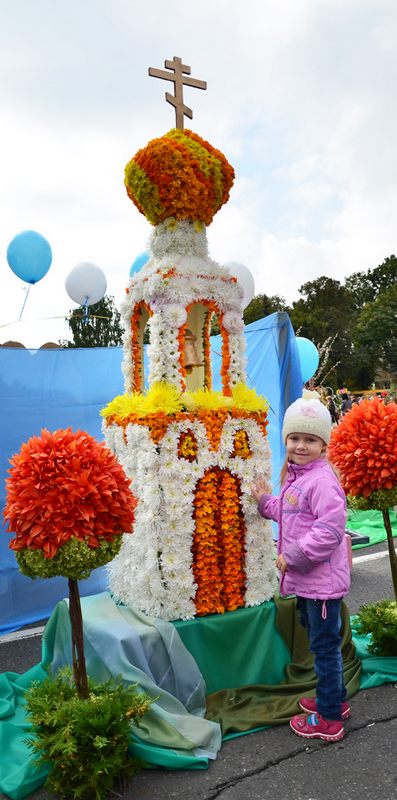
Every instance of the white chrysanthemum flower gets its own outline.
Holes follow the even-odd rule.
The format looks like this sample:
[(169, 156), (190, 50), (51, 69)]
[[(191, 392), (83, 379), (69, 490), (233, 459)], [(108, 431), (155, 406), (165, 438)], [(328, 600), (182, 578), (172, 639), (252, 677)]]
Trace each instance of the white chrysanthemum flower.
[(185, 307), (177, 303), (172, 303), (163, 307), (163, 313), (166, 323), (173, 328), (179, 329), (181, 326), (185, 324), (187, 317), (187, 313)]

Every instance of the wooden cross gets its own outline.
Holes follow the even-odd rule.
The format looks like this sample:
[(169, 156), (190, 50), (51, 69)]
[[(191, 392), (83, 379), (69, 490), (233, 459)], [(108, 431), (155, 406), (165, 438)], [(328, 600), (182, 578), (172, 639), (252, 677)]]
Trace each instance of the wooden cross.
[(183, 103), (183, 85), (206, 90), (207, 86), (207, 82), (189, 77), (184, 77), (191, 74), (191, 67), (183, 64), (182, 59), (174, 56), (173, 61), (165, 60), (164, 65), (167, 70), (172, 70), (172, 73), (162, 70), (154, 68), (149, 68), (148, 71), (149, 76), (167, 80), (174, 82), (174, 96), (167, 92), (165, 94), (166, 101), (175, 107), (176, 121), (176, 128), (183, 130), (184, 126), (184, 116), (190, 117), (188, 119), (193, 119), (193, 111)]

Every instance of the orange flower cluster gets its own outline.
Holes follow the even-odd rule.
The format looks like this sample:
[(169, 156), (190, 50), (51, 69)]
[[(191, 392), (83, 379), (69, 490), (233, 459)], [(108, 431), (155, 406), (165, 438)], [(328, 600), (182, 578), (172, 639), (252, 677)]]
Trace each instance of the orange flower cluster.
[(198, 444), (195, 436), (192, 431), (187, 431), (182, 433), (179, 439), (178, 446), (178, 458), (182, 458), (190, 462), (194, 461), (197, 457), (198, 453)]
[(43, 429), (40, 437), (32, 437), (11, 460), (10, 476), (7, 480), (7, 499), (4, 516), (8, 524), (8, 530), (17, 533), (9, 545), (13, 550), (20, 551), (24, 549), (41, 550), (45, 558), (52, 559), (66, 542), (73, 537), (94, 549), (104, 540), (110, 542), (113, 538), (131, 530), (134, 519), (136, 501), (129, 488), (129, 482), (120, 464), (108, 449), (83, 431), (74, 432), (70, 429), (58, 430), (53, 433)]
[(380, 399), (376, 397), (371, 400), (363, 400), (354, 406), (342, 419), (338, 426), (333, 430), (329, 447), (330, 458), (340, 472), (343, 486), (347, 493), (354, 496), (359, 495), (368, 498), (372, 492), (380, 490), (390, 490), (397, 486), (397, 403), (386, 404)]
[(131, 318), (131, 348), (133, 364), (133, 371), (131, 391), (142, 391), (142, 356), (143, 350), (142, 343), (140, 339), (141, 327), (141, 321), (142, 313), (144, 310), (151, 316), (152, 312), (149, 306), (143, 301), (135, 305)]
[(234, 439), (234, 451), (233, 455), (246, 459), (250, 458), (252, 456), (249, 444), (247, 432), (243, 430), (238, 430), (240, 431), (236, 431)]
[(176, 422), (188, 420), (192, 422), (198, 419), (205, 425), (207, 436), (212, 450), (216, 451), (219, 445), (225, 420), (230, 417), (242, 419), (252, 419), (256, 421), (265, 436), (268, 423), (267, 416), (260, 412), (247, 412), (241, 409), (228, 408), (222, 408), (215, 410), (208, 410), (200, 409), (195, 412), (182, 411), (172, 415), (171, 417), (160, 411), (141, 417), (135, 414), (131, 414), (127, 417), (122, 419), (115, 415), (106, 417), (106, 425), (116, 424), (125, 429), (129, 423), (141, 425), (148, 428), (152, 441), (156, 444), (160, 443), (166, 432), (171, 421)]
[(228, 396), (232, 396), (232, 391), (230, 385), (230, 365), (231, 361), (230, 356), (230, 352), (229, 333), (223, 325), (223, 317), (222, 313), (219, 317), (219, 325), (222, 338), (222, 346), (221, 350), (222, 356), (222, 364), (220, 372), (221, 375), (224, 394)]
[(207, 225), (211, 223), (214, 215), (227, 200), (234, 178), (234, 171), (223, 154), (190, 130), (173, 129), (160, 138), (152, 140), (134, 156), (125, 169), (125, 184), (128, 195), (138, 209), (154, 225), (170, 217), (180, 220), (185, 219), (199, 220)]
[(212, 310), (208, 308), (205, 318), (203, 329), (203, 352), (204, 374), (204, 388), (211, 391), (212, 385), (211, 356), (210, 350), (211, 348), (210, 338), (211, 332), (211, 324)]
[(240, 491), (238, 478), (225, 469), (220, 475), (220, 483), (218, 492), (220, 517), (221, 549), (223, 554), (223, 582), (224, 586), (223, 595), (226, 610), (231, 611), (244, 605), (244, 599), (246, 580), (245, 567), (245, 527), (240, 500)]
[(193, 573), (198, 587), (195, 598), (195, 602), (197, 614), (221, 613), (244, 605), (245, 576), (244, 565), (244, 537), (245, 531), (239, 495), (238, 480), (227, 471), (217, 467), (207, 471), (197, 484), (194, 506), (195, 532), (193, 547)]

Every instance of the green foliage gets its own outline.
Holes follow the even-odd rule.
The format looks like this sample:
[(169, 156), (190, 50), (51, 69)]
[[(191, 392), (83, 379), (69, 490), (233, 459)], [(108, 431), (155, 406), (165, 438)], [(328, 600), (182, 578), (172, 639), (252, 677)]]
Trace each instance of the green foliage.
[(69, 327), (73, 335), (73, 341), (65, 340), (59, 343), (64, 347), (80, 348), (95, 347), (103, 347), (118, 346), (122, 344), (123, 336), (123, 329), (121, 323), (121, 315), (115, 306), (113, 297), (105, 295), (99, 302), (89, 307), (88, 321), (85, 321), (85, 311), (84, 307), (80, 307), (72, 312), (68, 321)]
[(348, 503), (349, 507), (355, 510), (368, 510), (373, 509), (382, 511), (383, 510), (391, 508), (397, 505), (397, 487), (390, 489), (381, 489), (373, 491), (367, 498), (361, 495), (348, 495)]
[[(278, 295), (268, 296), (265, 294), (254, 295), (254, 297), (245, 309), (243, 313), (244, 324), (246, 325), (278, 311), (289, 311), (285, 299)], [(211, 327), (210, 331), (211, 335), (218, 335), (220, 332), (218, 317), (215, 313), (211, 318)]]
[(366, 303), (357, 320), (355, 328), (354, 337), (356, 344), (366, 351), (369, 359), (391, 372), (397, 372), (397, 317), (396, 313), (397, 295), (397, 287), (393, 286), (380, 294), (375, 300)]
[[(332, 379), (337, 387), (351, 382), (352, 367), (355, 357), (352, 350), (351, 337), (353, 299), (349, 291), (338, 281), (325, 276), (321, 276), (315, 280), (304, 284), (300, 287), (299, 292), (304, 297), (292, 304), (291, 320), (295, 330), (299, 330), (299, 335), (307, 338), (316, 343), (328, 341), (332, 342), (328, 358), (328, 363), (337, 365), (332, 374)], [(331, 376), (326, 379), (329, 382)]]
[(255, 321), (278, 311), (289, 311), (285, 299), (278, 295), (268, 296), (265, 294), (258, 294), (260, 295), (255, 295), (244, 311), (243, 316), (245, 325)]
[(84, 541), (80, 541), (74, 537), (70, 538), (61, 547), (53, 558), (45, 558), (42, 550), (34, 550), (27, 548), (14, 552), (21, 572), (31, 578), (39, 577), (44, 578), (51, 578), (59, 575), (76, 580), (88, 578), (92, 570), (109, 562), (116, 556), (120, 549), (122, 541), (122, 535), (117, 535), (109, 542), (102, 540), (97, 548), (92, 548)]
[(368, 650), (375, 655), (386, 656), (397, 656), (397, 605), (395, 601), (391, 600), (383, 600), (376, 603), (364, 605), (360, 608), (356, 620), (356, 628), (358, 633), (364, 635), (371, 634), (371, 641)]
[(142, 765), (128, 756), (130, 725), (137, 724), (153, 702), (148, 696), (138, 691), (135, 685), (124, 686), (119, 682), (112, 681), (99, 685), (89, 682), (90, 695), (87, 700), (78, 699), (70, 668), (64, 668), (55, 675), (47, 677), (43, 683), (33, 683), (25, 694), (27, 713), (32, 726), (27, 742), (38, 758), (38, 763), (51, 765), (45, 788), (63, 798), (76, 798), (80, 800), (104, 800), (112, 789), (116, 779), (127, 779)]

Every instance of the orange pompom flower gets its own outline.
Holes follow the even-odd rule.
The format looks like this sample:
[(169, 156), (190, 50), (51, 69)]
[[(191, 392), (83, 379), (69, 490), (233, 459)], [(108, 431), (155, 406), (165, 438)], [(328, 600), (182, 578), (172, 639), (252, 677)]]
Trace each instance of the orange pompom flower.
[(129, 487), (129, 482), (122, 467), (108, 448), (83, 431), (74, 432), (69, 428), (52, 433), (44, 429), (39, 436), (32, 437), (11, 460), (10, 476), (7, 480), (7, 499), (4, 514), (9, 530), (16, 534), (9, 546), (15, 551), (21, 571), (30, 576), (50, 577), (60, 575), (76, 579), (87, 576), (91, 570), (111, 560), (120, 549), (123, 532), (131, 532), (136, 501)]
[(352, 504), (358, 508), (368, 508), (385, 509), (397, 504), (397, 403), (385, 404), (380, 398), (376, 397), (370, 400), (363, 400), (354, 406), (342, 419), (338, 426), (333, 430), (329, 447), (330, 458), (340, 472), (343, 487), (352, 500)]
[(173, 129), (162, 137), (152, 140), (130, 160), (125, 169), (125, 184), (128, 195), (140, 212), (144, 214), (151, 224), (156, 225), (168, 218), (198, 220), (209, 226), (214, 215), (228, 199), (234, 179), (234, 170), (222, 153), (205, 140), (190, 130)]

